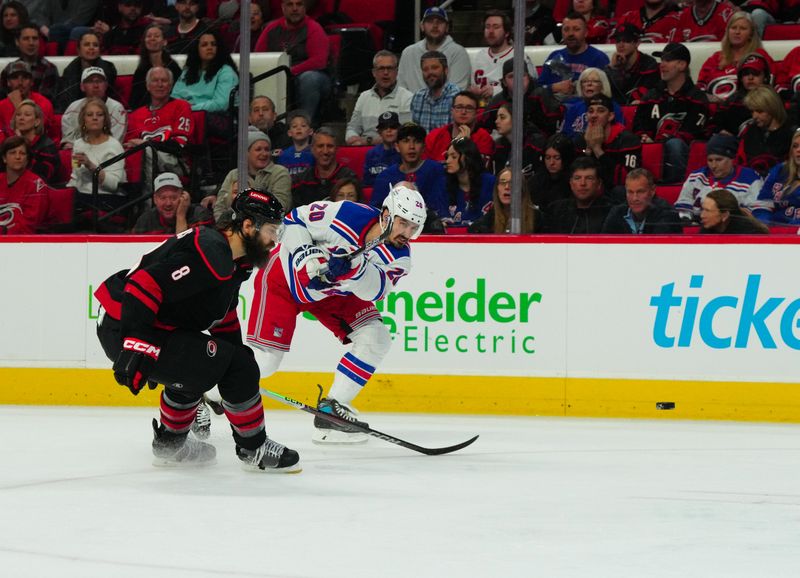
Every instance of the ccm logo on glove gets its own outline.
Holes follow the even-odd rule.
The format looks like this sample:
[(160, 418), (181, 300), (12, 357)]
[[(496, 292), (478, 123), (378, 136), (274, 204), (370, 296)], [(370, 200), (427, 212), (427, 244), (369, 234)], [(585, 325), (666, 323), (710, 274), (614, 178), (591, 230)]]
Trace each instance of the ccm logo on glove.
[(123, 342), (123, 349), (138, 352), (149, 356), (157, 360), (160, 354), (160, 347), (158, 347), (149, 343), (132, 338), (126, 338)]

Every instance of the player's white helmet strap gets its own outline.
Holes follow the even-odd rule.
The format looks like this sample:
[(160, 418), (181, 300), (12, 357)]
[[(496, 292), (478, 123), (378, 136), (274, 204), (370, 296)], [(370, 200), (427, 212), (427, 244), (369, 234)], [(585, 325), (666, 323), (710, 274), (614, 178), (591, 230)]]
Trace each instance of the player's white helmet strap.
[(383, 202), (383, 207), (388, 209), (390, 217), (389, 228), (395, 217), (400, 217), (418, 226), (412, 238), (415, 239), (419, 237), (422, 232), (427, 216), (424, 199), (418, 191), (401, 184), (398, 184), (392, 188)]

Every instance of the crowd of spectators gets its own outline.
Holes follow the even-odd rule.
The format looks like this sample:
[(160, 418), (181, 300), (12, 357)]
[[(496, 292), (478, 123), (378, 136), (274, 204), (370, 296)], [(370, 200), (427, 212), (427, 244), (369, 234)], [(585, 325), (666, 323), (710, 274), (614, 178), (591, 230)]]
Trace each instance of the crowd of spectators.
[[(527, 58), (524, 66), (522, 135), (523, 233), (681, 233), (686, 225), (714, 233), (764, 232), (764, 224), (800, 225), (800, 139), (797, 132), (800, 79), (800, 46), (780, 61), (772, 57), (760, 39), (766, 26), (789, 19), (784, 9), (767, 2), (732, 4), (727, 0), (697, 0), (680, 7), (667, 0), (645, 0), (642, 8), (613, 16), (600, 0), (573, 0), (560, 24), (539, 0), (527, 0), (525, 44), (557, 44), (539, 71)], [(74, 188), (77, 225), (94, 212), (114, 211), (130, 198), (131, 186), (153, 198), (138, 205), (134, 222), (113, 221), (120, 230), (153, 233), (176, 232), (211, 221), (229, 205), (240, 184), (229, 153), (236, 145), (231, 95), (238, 85), (238, 69), (231, 55), (239, 50), (238, 1), (215, 2), (212, 19), (203, 0), (118, 0), (114, 2), (9, 2), (0, 8), (0, 55), (15, 58), (0, 72), (0, 203), (5, 233), (36, 232), (45, 224), (48, 187)], [(515, 38), (510, 14), (489, 9), (481, 20), (485, 48), (472, 59), (450, 35), (450, 14), (436, 5), (425, 10), (419, 27), (423, 38), (398, 54), (376, 46), (372, 60), (373, 85), (358, 96), (342, 143), (323, 123), (325, 103), (335, 96), (330, 68), (331, 44), (323, 25), (309, 15), (305, 0), (281, 0), (278, 15), (267, 2), (251, 2), (251, 50), (288, 53), (297, 105), (280, 121), (270, 95), (251, 98), (247, 150), (248, 185), (272, 190), (287, 209), (321, 200), (352, 199), (380, 206), (393, 182), (408, 181), (418, 188), (429, 206), (428, 232), (459, 231), (498, 233), (509, 232)], [(201, 160), (188, 153), (196, 113), (202, 113), (206, 135), (224, 155)], [(118, 94), (117, 71), (107, 55), (139, 56), (128, 95)], [(720, 45), (692, 79), (690, 41), (718, 41)], [(74, 47), (74, 58), (61, 73), (43, 55), (43, 43)], [(370, 147), (358, 172), (340, 162), (339, 146)], [(645, 166), (643, 148), (658, 144), (664, 157), (655, 174)], [(202, 186), (187, 191), (191, 164), (204, 162)], [(641, 42), (666, 42), (665, 47), (651, 56), (640, 51)], [(680, 189), (673, 205), (659, 194), (662, 184)], [(125, 150), (145, 146), (135, 157), (114, 162)], [(611, 57), (594, 45), (614, 43)], [(186, 55), (182, 68), (171, 56)]]

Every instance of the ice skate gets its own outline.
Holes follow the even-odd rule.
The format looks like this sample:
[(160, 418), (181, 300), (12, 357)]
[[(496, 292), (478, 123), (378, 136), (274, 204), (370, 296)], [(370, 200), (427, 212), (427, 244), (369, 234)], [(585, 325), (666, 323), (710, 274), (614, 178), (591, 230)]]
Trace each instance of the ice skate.
[(236, 454), (242, 462), (242, 468), (247, 471), (270, 473), (298, 473), (303, 470), (299, 463), (299, 454), (279, 443), (267, 437), (264, 443), (258, 448), (254, 450), (249, 450), (236, 445)]
[[(361, 431), (343, 424), (330, 422), (319, 416), (315, 416), (314, 421), (315, 430), (312, 439), (312, 443), (323, 444), (358, 444), (367, 442), (369, 436)], [(360, 427), (368, 427), (368, 424), (357, 419), (357, 411), (350, 406), (339, 403), (336, 399), (322, 398), (318, 402), (318, 410), (338, 417)]]
[(202, 400), (198, 406), (196, 415), (191, 427), (191, 431), (198, 440), (206, 440), (210, 437), (211, 419), (211, 411), (208, 405)]
[(193, 467), (211, 465), (216, 463), (216, 450), (213, 445), (193, 439), (186, 434), (177, 434), (168, 431), (153, 418), (154, 439), (152, 443), (152, 449), (154, 456), (153, 465), (158, 466), (166, 466)]

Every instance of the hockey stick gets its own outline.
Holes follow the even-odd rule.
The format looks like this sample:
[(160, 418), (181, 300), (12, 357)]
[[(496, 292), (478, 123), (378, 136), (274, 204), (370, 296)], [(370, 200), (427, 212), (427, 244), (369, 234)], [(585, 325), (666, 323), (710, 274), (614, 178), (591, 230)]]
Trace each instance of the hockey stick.
[(477, 440), (479, 436), (477, 435), (466, 441), (452, 446), (435, 448), (426, 448), (386, 434), (368, 427), (363, 427), (356, 425), (336, 416), (322, 412), (316, 408), (278, 393), (263, 388), (259, 388), (262, 394), (282, 403), (312, 414), (335, 424), (348, 426), (350, 428), (378, 438), (393, 444), (427, 455), (440, 455), (454, 452), (464, 448), (470, 445)]

